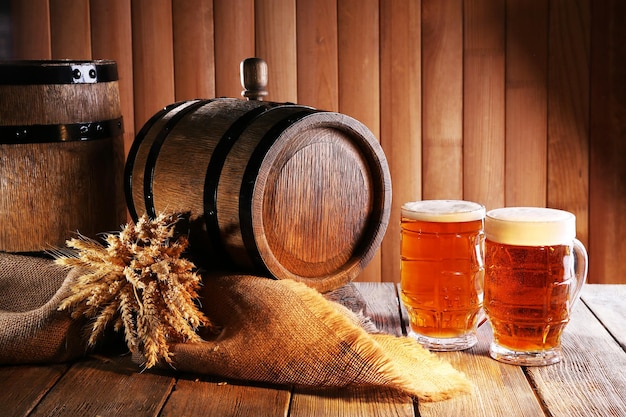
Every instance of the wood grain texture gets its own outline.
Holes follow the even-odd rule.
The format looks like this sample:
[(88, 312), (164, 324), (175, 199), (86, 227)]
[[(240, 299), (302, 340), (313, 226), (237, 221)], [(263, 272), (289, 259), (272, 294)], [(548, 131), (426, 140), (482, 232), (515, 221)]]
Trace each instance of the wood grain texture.
[(421, 0), (413, 0), (400, 2), (393, 0), (381, 0), (380, 5), (381, 32), (380, 91), (381, 144), (387, 156), (393, 183), (393, 191), (390, 222), (382, 247), (382, 268), (381, 281), (400, 281), (400, 208), (405, 202), (419, 200), (422, 196), (422, 135), (421, 30)]
[(12, 34), (13, 52), (16, 59), (51, 59), (52, 55), (51, 47), (50, 18), (50, 8), (48, 0), (11, 0), (11, 10), (12, 18), (15, 23), (11, 25)]
[(624, 350), (626, 350), (626, 313), (623, 308), (622, 300), (626, 299), (626, 288), (621, 285), (586, 285), (583, 289), (581, 296), (582, 301), (602, 322), (604, 326), (611, 334)]
[[(622, 214), (626, 211), (624, 129), (624, 41), (625, 7), (617, 0), (556, 0), (551, 2), (503, 1), (487, 2), (476, 0), (384, 0), (360, 2), (349, 0), (204, 0), (193, 5), (183, 0), (133, 1), (129, 0), (89, 1), (89, 22), (83, 18), (87, 3), (74, 0), (13, 0), (11, 10), (13, 58), (50, 59), (55, 51), (75, 50), (91, 39), (92, 57), (117, 60), (128, 151), (137, 128), (160, 107), (181, 98), (221, 96), (240, 98), (239, 64), (243, 58), (259, 55), (269, 61), (269, 100), (290, 101), (326, 110), (344, 111), (355, 115), (378, 133), (389, 162), (394, 188), (391, 223), (381, 251), (380, 280), (399, 281), (399, 208), (402, 202), (426, 198), (464, 198), (478, 200), (488, 206), (545, 205), (570, 210), (578, 216), (578, 236), (590, 249), (590, 282), (625, 282), (626, 264), (615, 261), (626, 256), (626, 223)], [(58, 23), (76, 12), (80, 23), (73, 25)], [(503, 26), (505, 43), (504, 76), (501, 59)], [(355, 93), (359, 87), (368, 84), (359, 99)], [(60, 5), (77, 5), (65, 14)], [(370, 120), (378, 108), (379, 124)], [(190, 72), (188, 66), (198, 65), (200, 69)], [(362, 279), (376, 279), (375, 273)]]
[(90, 0), (90, 11), (92, 55), (93, 59), (111, 59), (117, 62), (120, 104), (124, 122), (124, 144), (125, 154), (127, 154), (135, 137), (134, 114), (133, 70), (132, 35), (131, 6), (130, 0), (109, 0), (105, 2), (94, 0)]
[(296, 7), (297, 19), (296, 36), (297, 40), (298, 88), (298, 103), (311, 106), (322, 110), (337, 111), (339, 107), (338, 88), (338, 55), (337, 0), (299, 0)]
[(577, 238), (588, 246), (589, 186), (589, 119), (590, 35), (590, 0), (567, 1), (558, 0), (551, 4), (549, 26), (549, 45), (550, 51), (548, 65), (549, 98), (548, 107), (548, 206), (573, 212), (577, 218)]
[[(552, 366), (528, 368), (527, 371), (530, 379), (537, 389), (542, 400), (551, 411), (553, 417), (575, 417), (626, 415), (626, 407), (623, 394), (626, 390), (626, 374), (614, 371), (626, 368), (626, 353), (599, 322), (594, 322), (592, 313), (580, 302), (575, 308), (562, 340), (564, 360)], [(599, 401), (593, 400), (597, 396), (603, 399)], [(588, 346), (594, 346), (591, 351)]]
[(254, 0), (214, 0), (214, 11), (215, 68), (215, 92), (217, 97), (241, 97), (240, 64), (243, 59), (255, 56), (255, 45)]
[[(544, 367), (524, 368), (502, 364), (490, 358), (487, 351), (492, 331), (486, 323), (478, 331), (479, 343), (471, 350), (436, 354), (466, 373), (475, 386), (471, 394), (436, 403), (415, 403), (410, 399), (384, 389), (304, 388), (238, 381), (198, 374), (183, 374), (170, 368), (141, 371), (129, 356), (93, 356), (71, 364), (43, 365), (0, 366), (0, 396), (4, 412), (11, 409), (12, 415), (31, 416), (53, 415), (60, 416), (93, 415), (172, 416), (186, 415), (273, 416), (400, 416), (404, 417), (453, 416), (479, 417), (500, 415), (532, 417), (547, 415), (557, 417), (580, 416), (620, 416), (626, 414), (626, 401), (623, 397), (626, 383), (626, 376), (622, 371), (626, 363), (625, 309), (622, 301), (626, 295), (626, 285), (586, 285), (582, 291), (582, 301), (575, 306), (573, 316), (563, 335), (564, 362)], [(396, 284), (355, 283), (337, 295), (347, 306), (363, 310), (381, 330), (398, 335), (406, 331), (406, 313), (399, 304)]]
[(195, 416), (199, 415), (243, 417), (258, 415), (279, 416), (287, 416), (291, 394), (288, 387), (272, 386), (259, 386), (243, 385), (235, 381), (225, 381), (218, 379), (196, 378), (198, 379), (178, 379), (175, 388), (162, 411), (159, 415), (163, 417)]
[(221, 262), (219, 248), (239, 268), (262, 275), (302, 281), (323, 292), (342, 285), (355, 278), (371, 260), (380, 245), (389, 216), (391, 189), (388, 166), (377, 140), (365, 125), (348, 116), (299, 106), (224, 98), (210, 101), (185, 102), (167, 110), (142, 133), (128, 161), (132, 169), (132, 205), (138, 216), (146, 212), (150, 215), (166, 210), (189, 211), (194, 227), (189, 238), (199, 256), (195, 259), (203, 266)]
[(51, 47), (51, 54), (53, 59), (77, 59), (88, 60), (92, 57), (89, 2), (81, 0), (51, 0), (49, 5), (50, 11)]
[[(121, 131), (113, 131), (107, 136), (82, 141), (64, 125), (96, 123), (119, 119), (121, 114), (117, 81), (91, 83), (66, 84), (0, 85), (0, 110), (3, 127), (23, 126), (22, 130), (31, 131), (31, 125), (51, 125), (55, 132), (65, 132), (66, 140), (60, 141), (53, 135), (32, 133), (21, 143), (0, 143), (0, 209), (2, 227), (0, 231), (0, 250), (11, 252), (42, 251), (65, 246), (65, 241), (78, 232), (93, 239), (103, 231), (116, 230), (126, 217), (122, 185), (124, 154)], [(44, 66), (37, 64), (14, 66), (24, 71), (39, 69), (48, 74), (55, 68), (72, 69), (69, 63)], [(103, 63), (101, 67), (112, 68), (114, 63)], [(41, 139), (48, 140), (43, 143), (35, 143)]]
[(626, 39), (626, 28), (622, 23), (626, 18), (626, 3), (618, 1), (609, 0), (592, 2), (592, 34), (591, 59), (593, 63), (591, 77), (591, 135), (589, 197), (589, 240), (590, 264), (589, 281), (600, 283), (626, 283), (626, 244), (624, 238), (626, 233), (626, 125), (626, 50), (624, 39)]
[(132, 22), (133, 71), (135, 131), (139, 130), (148, 119), (161, 108), (175, 101), (174, 82), (174, 69), (172, 23), (172, 7), (171, 0), (139, 0), (131, 2)]
[(269, 78), (267, 87), (268, 93), (267, 99), (276, 102), (297, 102), (297, 66), (296, 15), (296, 0), (256, 0), (255, 5), (255, 33), (256, 55), (266, 61), (268, 65)]
[[(148, 373), (137, 373), (137, 365), (130, 362), (130, 357), (126, 357), (124, 361), (110, 363), (106, 360), (94, 359), (74, 364), (67, 372), (62, 380), (58, 382), (37, 406), (30, 416), (67, 415), (118, 415), (131, 414), (136, 417), (157, 415), (170, 393), (175, 382), (174, 377)], [(81, 396), (90, 398), (93, 402), (86, 408)], [(67, 394), (73, 392), (81, 392), (82, 396)]]
[(463, 10), (464, 24), (463, 71), (463, 199), (480, 202), (488, 209), (502, 207), (504, 203), (505, 139), (505, 7), (504, 0), (465, 0)]
[(5, 413), (8, 409), (16, 416), (24, 416), (28, 415), (45, 395), (63, 375), (70, 365), (60, 364), (59, 365), (37, 366), (28, 366), (30, 367), (16, 366), (0, 367), (0, 400)]
[(506, 2), (506, 83), (505, 124), (506, 128), (505, 193), (505, 206), (546, 206), (547, 192), (547, 105), (548, 101), (547, 86), (548, 36), (548, 3), (510, 0)]
[(204, 0), (191, 2), (183, 0), (173, 0), (173, 24), (175, 95), (176, 101), (215, 97), (215, 58), (213, 0)]
[(463, 6), (463, 0), (441, 2), (437, 0), (422, 0), (422, 151), (422, 199), (463, 199)]
[[(339, 0), (337, 12), (338, 42), (338, 77), (339, 111), (352, 117), (365, 124), (378, 140), (380, 136), (380, 74), (378, 62), (379, 56), (379, 32), (373, 28), (378, 28), (379, 16), (379, 0)], [(364, 271), (358, 277), (360, 281), (380, 281), (381, 273), (381, 257), (379, 251)], [(362, 27), (368, 27), (373, 29), (364, 33), (360, 31)], [(355, 71), (359, 73), (359, 77), (354, 76)]]

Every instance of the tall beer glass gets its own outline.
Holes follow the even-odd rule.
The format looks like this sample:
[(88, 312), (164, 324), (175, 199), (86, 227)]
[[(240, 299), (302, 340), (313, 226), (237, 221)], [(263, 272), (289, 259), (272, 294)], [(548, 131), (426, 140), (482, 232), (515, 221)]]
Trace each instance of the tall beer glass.
[(545, 208), (521, 207), (494, 209), (487, 213), (485, 221), (485, 300), (484, 308), (493, 328), (494, 339), (490, 347), (490, 356), (497, 360), (511, 364), (536, 366), (553, 364), (562, 360), (561, 341), (562, 332), (569, 320), (572, 307), (578, 298), (587, 274), (587, 254), (585, 248), (576, 238), (576, 220), (573, 214), (565, 211)]
[(484, 233), (483, 228), (485, 208), (478, 203), (454, 200), (428, 200), (405, 203), (401, 209), (401, 298), (410, 318), (410, 335), (428, 349), (446, 351), (468, 349), (476, 343), (476, 330), (478, 318), (482, 306), (484, 269), (483, 254)]

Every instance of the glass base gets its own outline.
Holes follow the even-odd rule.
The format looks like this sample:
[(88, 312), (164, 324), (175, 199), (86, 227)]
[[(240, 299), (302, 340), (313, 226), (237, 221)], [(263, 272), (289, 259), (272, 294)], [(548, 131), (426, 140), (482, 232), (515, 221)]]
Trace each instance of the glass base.
[(475, 345), (477, 342), (476, 336), (473, 332), (459, 337), (445, 338), (435, 338), (426, 336), (410, 331), (409, 336), (414, 339), (424, 347), (432, 351), (456, 351), (468, 349)]
[(489, 352), (491, 357), (496, 360), (508, 364), (524, 366), (542, 366), (554, 364), (560, 362), (562, 358), (562, 352), (560, 347), (542, 351), (516, 351), (505, 348), (493, 342), (492, 341)]

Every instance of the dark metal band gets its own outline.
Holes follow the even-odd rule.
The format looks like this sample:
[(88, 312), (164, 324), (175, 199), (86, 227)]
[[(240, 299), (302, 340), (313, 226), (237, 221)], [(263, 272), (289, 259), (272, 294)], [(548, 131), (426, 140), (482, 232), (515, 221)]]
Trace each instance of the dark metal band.
[(133, 172), (135, 165), (138, 152), (148, 132), (156, 122), (174, 108), (186, 102), (184, 101), (180, 101), (166, 106), (156, 113), (147, 121), (136, 135), (128, 154), (125, 167), (124, 182), (124, 187), (127, 205), (131, 218), (136, 222), (139, 217), (134, 203), (132, 187), (133, 183)]
[(0, 126), (0, 144), (16, 144), (39, 143), (65, 142), (95, 140), (113, 137), (123, 134), (123, 120), (121, 117), (116, 119), (101, 121), (86, 122), (71, 124), (34, 125), (12, 126)]
[(223, 134), (217, 143), (208, 165), (205, 177), (204, 188), (204, 212), (207, 234), (211, 243), (213, 248), (222, 259), (227, 259), (229, 256), (223, 243), (217, 215), (217, 190), (221, 177), (221, 173), (228, 155), (232, 148), (246, 128), (258, 117), (269, 109), (277, 105), (268, 102), (245, 113), (233, 122), (233, 123)]
[(215, 99), (199, 100), (180, 110), (169, 119), (157, 134), (150, 148), (146, 161), (144, 176), (144, 195), (146, 211), (147, 215), (152, 218), (156, 218), (157, 214), (154, 204), (153, 185), (155, 170), (156, 165), (160, 151), (164, 143), (170, 132), (184, 116), (209, 103)]
[(25, 60), (23, 61), (6, 61), (0, 62), (0, 85), (30, 85), (53, 84), (80, 84), (119, 81), (116, 61), (106, 60), (89, 61), (39, 60)]
[(270, 128), (264, 135), (253, 152), (244, 172), (240, 191), (239, 206), (240, 225), (243, 243), (250, 258), (256, 267), (265, 272), (269, 273), (257, 247), (253, 229), (252, 218), (252, 200), (254, 189), (259, 172), (265, 157), (281, 133), (289, 127), (312, 113), (319, 112), (319, 110), (303, 107), (302, 111), (290, 115), (279, 121)]

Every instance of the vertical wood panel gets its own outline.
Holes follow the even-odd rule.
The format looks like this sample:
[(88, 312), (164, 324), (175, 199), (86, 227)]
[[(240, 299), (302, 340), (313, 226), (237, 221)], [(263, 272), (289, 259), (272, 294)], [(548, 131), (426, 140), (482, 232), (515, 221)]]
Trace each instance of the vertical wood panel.
[(254, 0), (214, 0), (215, 54), (215, 90), (217, 96), (234, 97), (241, 97), (240, 64), (242, 60), (255, 55), (255, 46), (254, 33), (255, 29), (254, 18)]
[(626, 56), (626, 27), (623, 23), (626, 19), (626, 3), (621, 0), (601, 0), (592, 2), (592, 31), (591, 60), (592, 64), (591, 127), (590, 206), (589, 251), (590, 262), (589, 281), (607, 283), (626, 283), (626, 246), (625, 242), (626, 230)]
[(268, 100), (279, 102), (297, 102), (297, 59), (296, 36), (296, 0), (256, 0), (255, 9), (256, 55), (264, 59), (268, 65)]
[[(356, 119), (366, 125), (380, 141), (380, 74), (378, 62), (379, 58), (379, 0), (338, 0), (337, 16), (338, 36), (338, 73), (339, 111)], [(379, 250), (372, 260), (358, 278), (362, 281), (381, 281), (381, 260)], [(371, 28), (365, 32), (362, 27)], [(355, 78), (355, 73), (360, 75)]]
[(50, 0), (49, 6), (50, 10), (51, 52), (53, 59), (72, 59), (89, 60), (92, 56), (90, 18), (89, 2), (82, 0)]
[(135, 116), (135, 130), (139, 130), (147, 120), (161, 108), (175, 101), (174, 88), (174, 75), (172, 25), (172, 9), (171, 0), (134, 0), (131, 2), (132, 8), (133, 67), (134, 77)]
[(549, 63), (548, 145), (548, 205), (573, 212), (577, 218), (577, 236), (584, 244), (588, 244), (588, 197), (589, 175), (589, 100), (590, 12), (589, 0), (552, 0), (550, 4)]
[(463, 7), (462, 0), (422, 0), (422, 35), (423, 141), (423, 199), (450, 199), (463, 198), (463, 116), (462, 111), (463, 95)]
[(504, 90), (505, 68), (504, 60), (505, 54), (504, 42), (505, 36), (504, 20), (505, 16), (504, 0), (466, 0), (464, 4), (464, 23), (463, 134), (463, 167), (464, 199), (481, 202), (489, 209), (500, 207), (504, 204), (504, 180), (505, 130), (504, 126), (505, 102)]
[(390, 220), (386, 235), (382, 244), (382, 281), (400, 282), (400, 209), (403, 202), (421, 200), (422, 167), (421, 136), (422, 115), (421, 82), (421, 0), (400, 1), (394, 0), (381, 0), (381, 94), (380, 116), (381, 120), (381, 143), (388, 160), (393, 189)]
[(213, 0), (199, 0), (192, 2), (184, 0), (172, 0), (174, 59), (175, 93), (176, 101), (188, 100), (198, 98), (208, 98), (215, 97), (215, 68), (214, 53)]
[[(215, 96), (240, 97), (239, 64), (243, 58), (257, 55), (267, 60), (270, 68), (269, 100), (294, 102), (353, 115), (379, 136), (389, 162), (393, 186), (391, 221), (378, 259), (371, 264), (371, 270), (382, 269), (381, 280), (399, 281), (399, 213), (402, 202), (424, 198), (464, 198), (479, 201), (491, 208), (500, 205), (546, 205), (573, 211), (577, 216), (579, 237), (590, 248), (590, 282), (625, 282), (626, 263), (618, 261), (626, 256), (626, 201), (625, 96), (624, 5), (619, 0), (420, 0), (203, 0), (196, 2), (181, 0), (11, 0), (11, 20), (14, 59), (101, 58), (117, 60), (127, 150), (136, 130), (161, 107), (179, 99)], [(367, 272), (359, 280), (378, 280)]]
[(337, 111), (339, 106), (338, 97), (337, 40), (337, 5), (336, 0), (297, 0), (297, 36), (298, 90), (298, 102), (324, 110)]
[(530, 2), (523, 0), (507, 0), (506, 27), (507, 25), (506, 66), (506, 176), (505, 205), (510, 206), (545, 206), (547, 193), (547, 57), (548, 2)]
[(130, 0), (109, 0), (105, 2), (98, 0), (90, 0), (92, 58), (97, 59), (111, 59), (117, 62), (118, 72), (121, 110), (124, 118), (124, 136), (125, 150), (127, 154), (134, 139), (133, 72), (131, 13)]
[(13, 42), (13, 53), (17, 59), (51, 59), (50, 26), (50, 13), (48, 0), (11, 0), (11, 10), (13, 23), (11, 26)]

